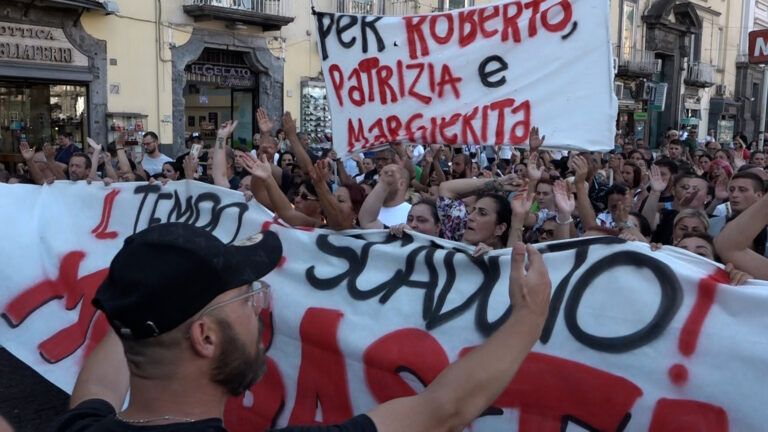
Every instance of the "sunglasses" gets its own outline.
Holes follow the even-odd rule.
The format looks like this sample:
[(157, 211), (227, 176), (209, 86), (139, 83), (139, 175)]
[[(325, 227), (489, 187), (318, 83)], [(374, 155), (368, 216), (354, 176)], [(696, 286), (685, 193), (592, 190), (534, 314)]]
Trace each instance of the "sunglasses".
[(212, 305), (204, 310), (199, 314), (198, 319), (200, 318), (212, 310), (240, 300), (248, 299), (250, 305), (253, 309), (255, 314), (259, 314), (264, 309), (269, 308), (271, 297), (270, 285), (268, 283), (259, 280), (252, 283), (248, 292), (225, 301)]

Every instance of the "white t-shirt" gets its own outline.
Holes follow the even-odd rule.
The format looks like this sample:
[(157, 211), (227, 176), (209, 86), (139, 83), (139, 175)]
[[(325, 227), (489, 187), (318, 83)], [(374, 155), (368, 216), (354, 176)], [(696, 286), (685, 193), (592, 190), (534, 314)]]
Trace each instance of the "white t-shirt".
[(400, 224), (407, 222), (407, 217), (411, 207), (411, 204), (405, 202), (393, 207), (382, 207), (378, 216), (378, 220), (383, 224), (391, 227)]
[(416, 164), (420, 161), (425, 152), (425, 150), (423, 146), (419, 144), (417, 144), (417, 145), (413, 147), (413, 163)]
[(174, 161), (171, 158), (161, 153), (157, 158), (153, 158), (146, 154), (142, 160), (142, 165), (145, 171), (151, 176), (162, 172), (162, 167), (165, 162)]

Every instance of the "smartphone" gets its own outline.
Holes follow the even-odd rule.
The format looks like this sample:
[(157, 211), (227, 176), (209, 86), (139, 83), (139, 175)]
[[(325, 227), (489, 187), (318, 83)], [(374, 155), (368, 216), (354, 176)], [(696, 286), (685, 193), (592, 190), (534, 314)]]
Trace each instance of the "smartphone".
[(193, 144), (191, 148), (190, 153), (193, 157), (197, 158), (199, 157), (199, 153), (202, 147), (202, 145), (200, 144)]

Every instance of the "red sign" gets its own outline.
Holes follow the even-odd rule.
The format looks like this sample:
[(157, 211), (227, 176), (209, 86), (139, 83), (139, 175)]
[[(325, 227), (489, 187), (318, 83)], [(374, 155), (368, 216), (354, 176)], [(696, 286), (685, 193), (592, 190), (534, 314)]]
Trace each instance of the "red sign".
[(749, 63), (754, 64), (768, 63), (768, 29), (764, 30), (757, 30), (749, 32)]

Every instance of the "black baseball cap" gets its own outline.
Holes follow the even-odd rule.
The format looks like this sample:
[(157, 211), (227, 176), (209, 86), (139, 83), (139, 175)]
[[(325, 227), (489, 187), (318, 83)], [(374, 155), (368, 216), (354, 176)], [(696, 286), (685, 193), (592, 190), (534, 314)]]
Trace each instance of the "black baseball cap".
[(282, 245), (275, 232), (265, 231), (251, 236), (235, 245), (227, 245), (206, 230), (184, 223), (166, 223), (152, 226), (127, 238), (123, 246), (111, 262), (108, 275), (96, 292), (92, 303), (104, 313), (113, 328), (122, 338), (143, 339), (153, 337), (171, 331), (198, 313), (217, 296), (227, 291), (256, 281), (275, 269), (282, 256)]

